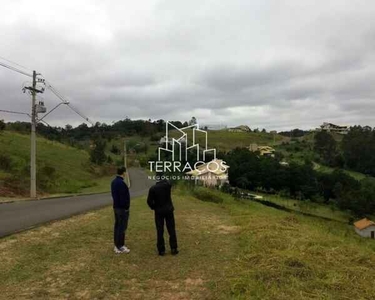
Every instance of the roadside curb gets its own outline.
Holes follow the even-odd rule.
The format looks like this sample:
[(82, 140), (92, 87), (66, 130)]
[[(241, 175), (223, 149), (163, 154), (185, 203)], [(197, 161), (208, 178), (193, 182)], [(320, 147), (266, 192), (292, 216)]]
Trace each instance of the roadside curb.
[(2, 204), (4, 204), (19, 202), (39, 201), (46, 200), (50, 200), (58, 198), (63, 198), (76, 197), (93, 195), (106, 194), (110, 193), (110, 191), (106, 191), (108, 192), (89, 193), (76, 194), (62, 195), (45, 197), (33, 199), (27, 199), (29, 198), (21, 199), (16, 199), (8, 201), (0, 202), (0, 206)]
[[(8, 201), (0, 202), (0, 206), (1, 204), (5, 204), (19, 202), (32, 201), (49, 200), (57, 198), (63, 198), (76, 197), (94, 195), (111, 193), (109, 189), (108, 191), (104, 192), (83, 193), (65, 195), (49, 196), (40, 198), (32, 199), (27, 198), (23, 199), (16, 199)], [(131, 181), (130, 176), (128, 172), (126, 172), (126, 175), (128, 184), (128, 188), (132, 187), (131, 186)]]

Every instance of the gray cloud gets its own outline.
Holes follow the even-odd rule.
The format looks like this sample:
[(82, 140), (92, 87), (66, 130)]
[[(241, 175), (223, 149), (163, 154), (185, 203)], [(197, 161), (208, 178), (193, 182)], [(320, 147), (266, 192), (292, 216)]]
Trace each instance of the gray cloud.
[[(110, 123), (127, 116), (131, 118), (172, 119), (189, 120), (193, 114), (203, 124), (225, 124), (230, 125), (247, 124), (251, 127), (274, 129), (285, 129), (291, 127), (313, 128), (323, 121), (329, 121), (347, 124), (367, 124), (375, 126), (372, 116), (375, 110), (375, 90), (372, 80), (375, 74), (375, 29), (375, 4), (368, 0), (345, 2), (339, 0), (325, 1), (308, 0), (304, 1), (292, 0), (285, 3), (277, 1), (211, 1), (154, 0), (134, 2), (114, 1), (109, 2), (81, 0), (77, 1), (38, 1), (13, 1), (2, 5), (3, 16), (0, 22), (0, 36), (2, 40), (0, 55), (40, 72), (77, 107), (93, 120)], [(30, 111), (30, 99), (20, 91), (23, 84), (30, 79), (1, 67), (0, 72), (0, 109)], [(83, 120), (65, 107), (51, 114), (46, 120), (55, 125), (78, 124)], [(60, 101), (47, 91), (42, 97), (50, 110)], [(0, 113), (0, 119), (13, 120), (22, 118)]]

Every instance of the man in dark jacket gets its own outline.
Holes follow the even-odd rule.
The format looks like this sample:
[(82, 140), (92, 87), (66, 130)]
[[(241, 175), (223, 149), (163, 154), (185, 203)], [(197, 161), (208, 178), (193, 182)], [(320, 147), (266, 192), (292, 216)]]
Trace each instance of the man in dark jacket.
[(156, 184), (149, 189), (149, 192), (147, 202), (149, 206), (155, 213), (155, 221), (157, 232), (157, 247), (159, 255), (163, 256), (165, 253), (164, 228), (164, 224), (165, 222), (169, 235), (169, 242), (171, 250), (172, 255), (178, 254), (178, 250), (177, 239), (176, 235), (174, 213), (174, 209), (171, 197), (171, 184), (166, 180), (162, 178), (162, 174), (158, 173), (156, 177), (158, 179)]
[(128, 224), (130, 203), (130, 196), (128, 186), (125, 184), (124, 179), (126, 168), (122, 167), (117, 170), (117, 174), (116, 178), (112, 181), (111, 186), (111, 190), (113, 201), (113, 206), (115, 219), (114, 230), (114, 242), (115, 246), (114, 249), (115, 253), (129, 253), (130, 249), (125, 246), (125, 232), (127, 228)]

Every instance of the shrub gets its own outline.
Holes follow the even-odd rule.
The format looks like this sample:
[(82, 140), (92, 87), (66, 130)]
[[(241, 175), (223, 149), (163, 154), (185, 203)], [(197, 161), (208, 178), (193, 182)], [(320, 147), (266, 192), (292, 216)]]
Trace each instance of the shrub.
[(90, 161), (98, 165), (102, 165), (106, 160), (107, 158), (105, 154), (105, 150), (106, 144), (105, 140), (99, 139), (98, 139), (94, 141), (94, 144), (92, 149), (90, 152)]
[(0, 132), (4, 130), (5, 130), (6, 126), (5, 122), (3, 121), (5, 120), (0, 120)]
[(119, 153), (120, 155), (120, 149), (114, 144), (113, 144), (110, 151), (114, 154), (118, 155)]
[(56, 173), (56, 169), (53, 167), (49, 165), (44, 165), (44, 166), (37, 170), (37, 187), (44, 191), (51, 191), (56, 184), (57, 175)]
[(208, 188), (200, 187), (196, 187), (193, 191), (193, 195), (197, 198), (203, 201), (217, 203), (223, 203), (224, 199), (224, 195), (223, 194), (219, 192)]
[(0, 154), (0, 169), (4, 170), (5, 171), (10, 171), (12, 168), (12, 160), (10, 156), (5, 154)]

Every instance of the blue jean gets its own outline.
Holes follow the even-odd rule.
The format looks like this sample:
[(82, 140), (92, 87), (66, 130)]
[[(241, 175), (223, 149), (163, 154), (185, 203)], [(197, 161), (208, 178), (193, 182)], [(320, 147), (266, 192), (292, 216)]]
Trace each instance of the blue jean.
[(114, 243), (115, 245), (118, 249), (125, 245), (125, 232), (128, 226), (129, 212), (129, 210), (122, 209), (118, 208), (114, 208), (115, 223), (114, 226)]

